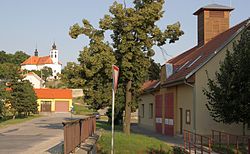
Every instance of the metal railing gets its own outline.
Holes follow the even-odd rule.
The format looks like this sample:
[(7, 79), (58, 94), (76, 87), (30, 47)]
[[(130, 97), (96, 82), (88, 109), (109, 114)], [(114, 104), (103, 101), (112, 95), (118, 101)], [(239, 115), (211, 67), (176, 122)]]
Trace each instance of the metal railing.
[(204, 153), (208, 153), (210, 154), (212, 152), (211, 145), (212, 142), (210, 137), (205, 136), (197, 134), (187, 130), (184, 130), (184, 149), (190, 153), (199, 153), (203, 154)]
[(225, 145), (227, 149), (228, 153), (230, 149), (231, 144), (232, 145), (233, 145), (236, 152), (236, 154), (240, 153), (239, 152), (239, 146), (240, 144), (246, 147), (248, 146), (248, 153), (250, 154), (250, 148), (249, 150), (250, 142), (250, 138), (247, 136), (234, 135), (229, 133), (224, 132), (216, 130), (212, 130), (212, 138), (213, 144), (218, 144), (219, 148), (220, 147), (223, 145)]
[(64, 122), (61, 124), (63, 124), (64, 134), (64, 154), (67, 154), (73, 152), (76, 148), (77, 147), (81, 145), (81, 143), (85, 142), (86, 139), (94, 134), (96, 129), (96, 118), (95, 116), (91, 116), (83, 119), (76, 120)]

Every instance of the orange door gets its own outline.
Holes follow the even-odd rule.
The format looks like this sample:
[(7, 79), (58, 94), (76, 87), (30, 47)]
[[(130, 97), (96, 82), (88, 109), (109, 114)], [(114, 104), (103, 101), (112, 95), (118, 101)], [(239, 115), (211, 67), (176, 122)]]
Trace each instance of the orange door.
[(56, 101), (55, 104), (55, 112), (69, 112), (69, 102), (67, 101)]

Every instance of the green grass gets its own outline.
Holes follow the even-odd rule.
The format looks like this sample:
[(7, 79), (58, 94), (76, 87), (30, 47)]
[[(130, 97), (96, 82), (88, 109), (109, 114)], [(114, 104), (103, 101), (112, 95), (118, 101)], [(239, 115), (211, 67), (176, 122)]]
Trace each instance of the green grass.
[[(160, 140), (150, 137), (143, 135), (132, 133), (128, 136), (121, 131), (122, 127), (120, 126), (115, 126), (116, 129), (115, 134), (114, 140), (115, 144), (114, 148), (116, 154), (141, 154), (147, 153), (168, 154), (172, 154), (172, 147)], [(102, 128), (101, 131), (101, 136), (97, 143), (98, 149), (98, 153), (104, 154), (109, 153), (110, 153), (111, 145), (110, 147), (111, 141), (111, 133), (110, 128), (111, 128), (107, 123), (103, 122), (97, 122), (97, 128)]]
[(95, 111), (89, 109), (83, 105), (81, 104), (73, 104), (74, 108), (74, 114), (79, 115), (86, 115), (91, 114)]
[(10, 119), (0, 119), (0, 128), (2, 128), (12, 125), (21, 123), (31, 120), (35, 118), (41, 117), (41, 115), (35, 114), (37, 115), (32, 115), (26, 118), (22, 118)]

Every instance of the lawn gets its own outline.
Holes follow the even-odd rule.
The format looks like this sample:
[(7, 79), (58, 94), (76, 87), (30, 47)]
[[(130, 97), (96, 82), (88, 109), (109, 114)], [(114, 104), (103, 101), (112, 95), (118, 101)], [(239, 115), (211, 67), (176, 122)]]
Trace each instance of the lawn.
[(74, 106), (74, 110), (73, 114), (80, 115), (84, 115), (93, 114), (94, 112), (94, 111), (89, 109), (83, 105), (82, 104), (78, 104), (74, 103), (73, 106)]
[(74, 110), (73, 114), (80, 115), (89, 115), (94, 113), (95, 111), (90, 109), (89, 110), (85, 104), (84, 106), (84, 102), (82, 98), (80, 97), (76, 98), (73, 98), (73, 102)]
[[(139, 154), (150, 153), (165, 154), (169, 154), (173, 153), (172, 151), (172, 147), (167, 144), (164, 142), (155, 138), (149, 137), (144, 135), (132, 133), (130, 134), (132, 135), (128, 136), (121, 131), (123, 127), (119, 126), (116, 126), (116, 128), (114, 140), (115, 147), (114, 145), (115, 153), (118, 154)], [(110, 128), (111, 128), (107, 123), (103, 122), (97, 122), (97, 128), (101, 128), (101, 136), (97, 142), (98, 152), (99, 153), (103, 154), (110, 153), (111, 145), (110, 147), (111, 139), (111, 133)]]
[(0, 128), (2, 128), (7, 127), (7, 126), (16, 124), (25, 122), (31, 120), (35, 118), (41, 117), (41, 115), (35, 114), (36, 115), (32, 115), (26, 118), (22, 118), (10, 119), (0, 119)]

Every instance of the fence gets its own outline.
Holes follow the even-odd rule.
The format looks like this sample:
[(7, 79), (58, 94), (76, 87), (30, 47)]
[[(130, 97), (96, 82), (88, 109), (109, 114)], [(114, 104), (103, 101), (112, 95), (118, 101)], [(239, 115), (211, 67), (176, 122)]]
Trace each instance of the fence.
[(82, 119), (65, 122), (61, 123), (63, 124), (64, 132), (64, 154), (67, 154), (74, 151), (76, 147), (80, 146), (81, 143), (85, 141), (88, 137), (93, 135), (96, 129), (96, 117), (94, 116), (93, 116), (86, 118)]
[(211, 138), (210, 138), (206, 136), (200, 135), (187, 130), (184, 130), (184, 147), (185, 151), (188, 151), (190, 153), (208, 153), (210, 154), (212, 152), (211, 145)]
[[(212, 138), (213, 144), (219, 146), (219, 148), (223, 147), (223, 145), (226, 149), (228, 153), (229, 153), (231, 149), (234, 149), (236, 154), (240, 153), (239, 152), (239, 149), (240, 145), (247, 150), (248, 149), (248, 154), (250, 154), (250, 138), (246, 136), (233, 135), (233, 134), (228, 133), (220, 131), (214, 130), (212, 130)], [(233, 147), (233, 148), (231, 147), (232, 145)], [(248, 148), (246, 148), (247, 146)]]

